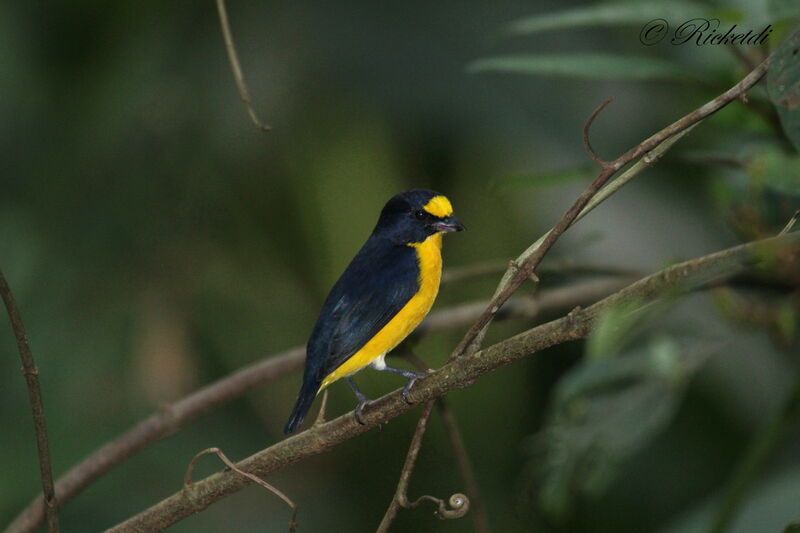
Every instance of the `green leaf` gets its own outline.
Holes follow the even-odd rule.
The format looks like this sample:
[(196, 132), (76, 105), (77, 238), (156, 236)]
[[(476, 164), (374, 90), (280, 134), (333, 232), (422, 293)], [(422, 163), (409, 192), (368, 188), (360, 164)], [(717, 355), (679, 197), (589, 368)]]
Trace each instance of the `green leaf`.
[(778, 147), (772, 146), (766, 146), (752, 155), (745, 168), (750, 181), (750, 185), (756, 189), (767, 188), (785, 195), (800, 197), (800, 155), (788, 154)]
[(598, 359), (617, 355), (624, 347), (636, 325), (642, 321), (643, 315), (637, 311), (641, 304), (637, 302), (632, 302), (626, 305), (612, 306), (600, 318), (598, 324), (592, 332), (587, 341), (586, 352), (587, 358)]
[(644, 446), (668, 424), (680, 404), (688, 379), (707, 358), (707, 353), (688, 352), (671, 339), (663, 336), (654, 339), (620, 357), (598, 360), (586, 359), (566, 375), (557, 385), (553, 404), (544, 428), (531, 442), (530, 451), (534, 456), (531, 465), (539, 505), (552, 519), (559, 520), (573, 505), (575, 495), (594, 497), (602, 493), (614, 479), (623, 461)]
[(768, 92), (771, 100), (776, 108), (786, 135), (794, 145), (796, 149), (800, 150), (800, 30), (796, 30), (782, 42), (774, 53), (768, 72)]
[(710, 17), (709, 9), (700, 3), (681, 1), (665, 2), (645, 2), (599, 5), (572, 9), (528, 17), (508, 24), (508, 31), (513, 34), (527, 34), (545, 31), (572, 28), (611, 26), (631, 24), (643, 24), (655, 19), (664, 19), (669, 23), (677, 23), (696, 17)]
[[(800, 522), (797, 518), (798, 514), (798, 496), (800, 492), (800, 468), (796, 462), (780, 463), (759, 473), (758, 480), (747, 493), (736, 513), (735, 523), (725, 530), (731, 533), (800, 533)], [(704, 497), (694, 497), (687, 507), (674, 515), (665, 526), (654, 531), (657, 533), (694, 533), (711, 531), (710, 527), (712, 518), (719, 507), (720, 492), (716, 492)]]
[(596, 79), (623, 80), (653, 80), (700, 81), (691, 71), (675, 63), (653, 58), (604, 54), (554, 54), (552, 55), (520, 55), (492, 57), (476, 60), (468, 67), (468, 71), (473, 73), (490, 72), (501, 72)]

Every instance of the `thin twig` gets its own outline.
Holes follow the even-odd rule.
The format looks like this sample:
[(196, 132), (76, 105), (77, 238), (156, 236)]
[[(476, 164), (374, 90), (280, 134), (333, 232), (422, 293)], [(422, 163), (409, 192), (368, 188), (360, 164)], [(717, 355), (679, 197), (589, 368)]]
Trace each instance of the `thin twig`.
[(458, 467), (465, 485), (465, 491), (469, 498), (471, 515), (473, 519), (474, 532), (479, 533), (487, 533), (489, 529), (488, 520), (471, 460), (468, 454), (464, 440), (454, 415), (445, 397), (440, 397), (437, 401), (437, 409), (442, 420), (443, 425), (448, 435)]
[(404, 502), (407, 503), (406, 493), (411, 474), (413, 470), (419, 450), (421, 446), (422, 438), (433, 407), (432, 401), (425, 404), (423, 412), (418, 421), (416, 429), (412, 438), (406, 458), (403, 465), (395, 493), (375, 533), (386, 533), (400, 508)]
[(429, 400), (425, 405), (417, 424), (417, 427), (411, 441), (407, 455), (401, 472), (396, 491), (384, 516), (375, 533), (386, 533), (400, 508), (414, 508), (425, 501), (430, 501), (437, 505), (437, 513), (440, 518), (445, 519), (461, 518), (469, 511), (470, 505), (469, 498), (463, 494), (458, 493), (451, 495), (448, 501), (449, 506), (442, 500), (433, 496), (425, 495), (412, 502), (408, 500), (407, 494), (408, 486), (422, 442), (426, 427), (431, 415), (434, 402)]
[(459, 493), (454, 493), (446, 502), (442, 499), (427, 495), (420, 496), (417, 500), (410, 502), (405, 498), (403, 504), (404, 508), (412, 509), (417, 507), (423, 502), (429, 502), (434, 503), (437, 507), (436, 513), (439, 518), (444, 519), (454, 519), (464, 517), (469, 510), (470, 502), (466, 495)]
[(784, 227), (779, 233), (778, 235), (783, 235), (790, 231), (793, 227), (797, 221), (800, 216), (800, 208), (794, 212), (793, 215)]
[(218, 447), (211, 447), (197, 453), (191, 460), (187, 467), (184, 477), (184, 490), (190, 491), (192, 487), (192, 474), (196, 463), (202, 456), (213, 453), (230, 469), (263, 487), (282, 499), (292, 510), (291, 518), (288, 525), (289, 533), (295, 533), (297, 525), (296, 517), (297, 515), (297, 505), (287, 495), (277, 488), (257, 476), (242, 470), (235, 465)]
[(44, 497), (40, 508), (47, 517), (48, 531), (54, 533), (59, 531), (58, 504), (55, 494), (47, 431), (45, 420), (43, 400), (38, 379), (39, 371), (35, 364), (23, 323), (12, 292), (2, 271), (0, 271), (0, 295), (4, 302), (15, 338), (22, 363), (22, 372), (26, 382), (34, 422), (36, 437), (41, 480)]
[[(436, 402), (437, 408), (450, 443), (460, 473), (465, 485), (465, 490), (470, 502), (470, 514), (473, 520), (474, 532), (479, 533), (488, 533), (489, 527), (485, 509), (483, 505), (479, 487), (469, 455), (462, 435), (457, 422), (446, 398), (441, 396)], [(410, 350), (407, 350), (406, 357), (418, 371), (427, 371), (427, 365)]]
[(220, 21), (221, 27), (231, 67), (240, 96), (246, 107), (249, 117), (259, 130), (266, 132), (270, 131), (271, 127), (260, 121), (253, 107), (251, 98), (238, 58), (228, 20), (227, 11), (225, 4), (225, 0), (216, 0)]
[(604, 108), (614, 100), (613, 96), (610, 96), (595, 109), (586, 121), (583, 128), (583, 136), (582, 136), (584, 148), (587, 153), (594, 162), (602, 169), (605, 169), (611, 164), (601, 158), (592, 147), (591, 145), (589, 136), (591, 127), (595, 119)]
[[(767, 264), (772, 253), (800, 250), (800, 232), (793, 233), (749, 243), (674, 265), (647, 277), (587, 308), (572, 312), (563, 317), (533, 328), (473, 354), (461, 357), (418, 381), (413, 391), (417, 401), (426, 403), (456, 389), (465, 387), (488, 372), (551, 346), (585, 337), (591, 332), (599, 317), (611, 307), (627, 304), (646, 305), (667, 294), (674, 296), (677, 290), (695, 290), (713, 284)], [(289, 437), (241, 461), (238, 466), (244, 470), (262, 476), (281, 469), (304, 459), (327, 451), (414, 408), (403, 400), (400, 389), (372, 402), (369, 410), (362, 415), (363, 425), (358, 423), (350, 413)], [(174, 494), (109, 530), (113, 533), (161, 530), (205, 508), (213, 503), (246, 486), (245, 480), (223, 471), (196, 482), (196, 497), (188, 503), (181, 493)]]
[[(207, 385), (182, 399), (163, 407), (121, 435), (89, 455), (58, 479), (55, 486), (59, 504), (63, 505), (104, 474), (153, 443), (173, 434), (186, 424), (205, 413), (238, 397), (259, 386), (301, 369), (305, 355), (305, 347), (295, 347), (242, 368), (233, 373)], [(499, 315), (497, 319), (522, 319), (529, 320), (579, 305), (590, 304), (622, 288), (630, 282), (631, 278), (618, 277), (591, 281), (539, 292), (536, 300), (529, 298), (512, 299)], [(414, 338), (424, 335), (470, 325), (481, 313), (488, 302), (484, 300), (456, 306), (431, 313), (413, 334)], [(25, 533), (33, 531), (45, 519), (40, 496), (25, 508), (9, 526), (5, 533)]]
[[(542, 240), (541, 244), (522, 262), (517, 261), (519, 268), (503, 278), (490, 304), (481, 316), (469, 330), (452, 354), (451, 360), (466, 354), (473, 353), (479, 348), (480, 341), (493, 317), (522, 283), (529, 278), (549, 250), (572, 223), (613, 174), (627, 164), (655, 149), (661, 144), (703, 120), (742, 95), (765, 75), (769, 64), (768, 58), (730, 89), (635, 146), (614, 160), (603, 165), (598, 175)], [(585, 129), (588, 133), (588, 127), (602, 106), (590, 118)]]
[(323, 392), (319, 410), (318, 414), (313, 425), (315, 426), (321, 424), (325, 422), (325, 416), (328, 400), (328, 396), (329, 390), (326, 388)]

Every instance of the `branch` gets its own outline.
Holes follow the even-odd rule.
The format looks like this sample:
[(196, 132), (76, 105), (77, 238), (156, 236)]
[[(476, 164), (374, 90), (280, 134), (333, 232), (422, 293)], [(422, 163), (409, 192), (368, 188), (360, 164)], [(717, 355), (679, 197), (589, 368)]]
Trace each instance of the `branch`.
[(319, 410), (316, 418), (313, 424), (314, 426), (321, 424), (325, 422), (325, 415), (327, 407), (329, 390), (325, 389), (322, 394), (322, 398), (320, 404)]
[[(472, 464), (464, 440), (453, 413), (445, 397), (438, 398), (436, 403), (444, 428), (447, 433), (454, 456), (464, 484), (469, 506), (464, 512), (471, 511), (475, 533), (485, 533), (489, 531), (488, 521), (481, 497), (479, 488)], [(427, 365), (409, 349), (405, 356), (418, 371), (424, 372), (428, 370)], [(424, 412), (419, 421), (426, 417)]]
[(473, 519), (475, 533), (484, 533), (489, 531), (488, 521), (481, 497), (471, 460), (467, 452), (463, 437), (452, 412), (445, 398), (441, 396), (437, 401), (437, 409), (450, 440), (452, 449), (463, 480), (465, 484), (465, 491), (468, 495)]
[(238, 56), (235, 47), (231, 30), (229, 26), (225, 0), (216, 0), (220, 21), (221, 27), (231, 67), (240, 96), (246, 107), (249, 117), (259, 130), (266, 132), (272, 130), (269, 126), (260, 121), (253, 107), (252, 102), (244, 76), (238, 60)]
[(375, 533), (386, 533), (397, 512), (402, 505), (407, 502), (406, 492), (411, 473), (415, 464), (421, 444), (422, 438), (433, 407), (433, 402), (429, 402), (424, 405), (423, 413), (418, 421), (417, 426), (411, 441), (407, 455), (402, 468), (399, 481), (395, 493), (389, 506)]
[[(475, 353), (458, 358), (418, 382), (413, 393), (419, 403), (429, 402), (453, 390), (466, 387), (482, 375), (536, 352), (557, 344), (586, 337), (591, 331), (600, 315), (610, 307), (623, 303), (644, 305), (678, 289), (693, 290), (740, 274), (752, 266), (768, 262), (772, 252), (784, 247), (800, 254), (800, 231), (783, 235), (738, 246), (672, 266), (645, 278), (583, 310), (577, 309), (563, 317), (533, 328)], [(241, 461), (237, 466), (246, 471), (262, 476), (281, 469), (304, 459), (324, 452), (414, 408), (403, 400), (398, 389), (371, 403), (362, 416), (364, 424), (359, 424), (349, 413), (285, 439)], [(114, 533), (161, 530), (207, 507), (216, 501), (243, 488), (249, 481), (229, 472), (221, 472), (196, 482), (191, 495), (182, 490), (109, 530)]]
[[(305, 355), (305, 347), (295, 347), (247, 366), (171, 404), (166, 405), (121, 435), (90, 454), (56, 481), (55, 488), (59, 504), (63, 505), (104, 474), (150, 445), (176, 432), (184, 425), (213, 409), (243, 395), (252, 389), (301, 369)], [(535, 298), (512, 299), (499, 315), (498, 319), (534, 319), (541, 315), (592, 303), (625, 286), (630, 278), (612, 278), (603, 280), (579, 282), (573, 286), (541, 291)], [(478, 317), (486, 306), (486, 301), (479, 301), (431, 313), (414, 333), (412, 337), (469, 325)], [(30, 503), (7, 528), (6, 533), (18, 533), (31, 532), (42, 523), (45, 517), (40, 496)]]
[(793, 227), (797, 221), (800, 216), (800, 209), (797, 209), (793, 215), (784, 227), (778, 234), (781, 235), (788, 233)]
[(184, 490), (190, 490), (192, 486), (192, 474), (196, 463), (202, 456), (213, 453), (229, 468), (240, 475), (258, 484), (274, 494), (284, 501), (292, 510), (291, 518), (288, 525), (289, 533), (295, 533), (297, 524), (296, 520), (297, 510), (297, 505), (284, 493), (272, 485), (257, 476), (239, 469), (218, 447), (211, 447), (198, 452), (192, 459), (187, 467), (184, 477)]
[[(151, 444), (177, 431), (182, 425), (198, 417), (212, 408), (227, 403), (255, 387), (301, 368), (305, 353), (304, 348), (298, 347), (245, 367), (222, 379), (209, 385), (174, 403), (163, 407), (115, 439), (101, 447), (67, 472), (56, 482), (56, 494), (60, 504), (64, 504), (102, 475)], [(7, 528), (6, 533), (31, 532), (42, 522), (41, 505), (37, 498)]]
[(40, 471), (44, 500), (38, 507), (40, 513), (46, 514), (49, 533), (55, 533), (59, 532), (59, 525), (57, 509), (58, 505), (55, 495), (47, 431), (44, 414), (44, 409), (41, 391), (38, 379), (38, 369), (35, 364), (23, 323), (13, 295), (1, 270), (0, 272), (0, 295), (3, 299), (16, 340), (18, 349), (22, 362), (22, 372), (26, 382), (33, 415), (37, 444)]
[(602, 169), (606, 169), (610, 164), (610, 163), (602, 159), (596, 152), (591, 145), (589, 135), (591, 127), (595, 119), (604, 108), (613, 101), (613, 96), (608, 98), (595, 109), (586, 121), (583, 130), (583, 141), (584, 149), (593, 161)]
[(451, 360), (477, 350), (487, 327), (493, 317), (522, 283), (531, 276), (545, 255), (562, 234), (574, 223), (608, 179), (625, 165), (642, 156), (645, 164), (650, 164), (653, 160), (647, 154), (672, 137), (686, 132), (689, 128), (708, 117), (735, 99), (739, 98), (765, 75), (769, 64), (769, 57), (744, 78), (730, 89), (635, 146), (611, 162), (602, 161), (593, 151), (588, 143), (588, 131), (594, 119), (606, 104), (601, 105), (589, 118), (584, 129), (584, 137), (587, 150), (601, 167), (599, 174), (549, 232), (525, 253), (521, 259), (513, 263), (518, 267), (510, 269), (499, 285), (492, 300), (481, 316), (470, 329), (451, 355)]

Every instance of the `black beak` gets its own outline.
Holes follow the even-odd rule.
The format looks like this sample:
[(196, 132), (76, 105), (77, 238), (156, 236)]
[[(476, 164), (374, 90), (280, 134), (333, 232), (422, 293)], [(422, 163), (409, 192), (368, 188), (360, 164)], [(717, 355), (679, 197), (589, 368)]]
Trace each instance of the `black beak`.
[(434, 229), (439, 232), (455, 232), (464, 231), (466, 228), (456, 217), (451, 215), (441, 220), (434, 223), (433, 226)]

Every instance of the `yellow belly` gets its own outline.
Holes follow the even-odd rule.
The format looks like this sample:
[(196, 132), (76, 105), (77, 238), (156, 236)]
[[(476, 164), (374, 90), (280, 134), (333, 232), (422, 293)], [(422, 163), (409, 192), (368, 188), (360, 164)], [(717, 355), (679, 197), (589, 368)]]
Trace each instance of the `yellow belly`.
[(441, 277), (442, 262), (441, 257), (442, 233), (436, 233), (421, 243), (414, 243), (407, 245), (415, 248), (420, 272), (418, 281), (420, 289), (391, 320), (359, 350), (323, 380), (319, 392), (336, 380), (353, 374), (392, 350), (414, 330), (429, 312), (437, 295)]

